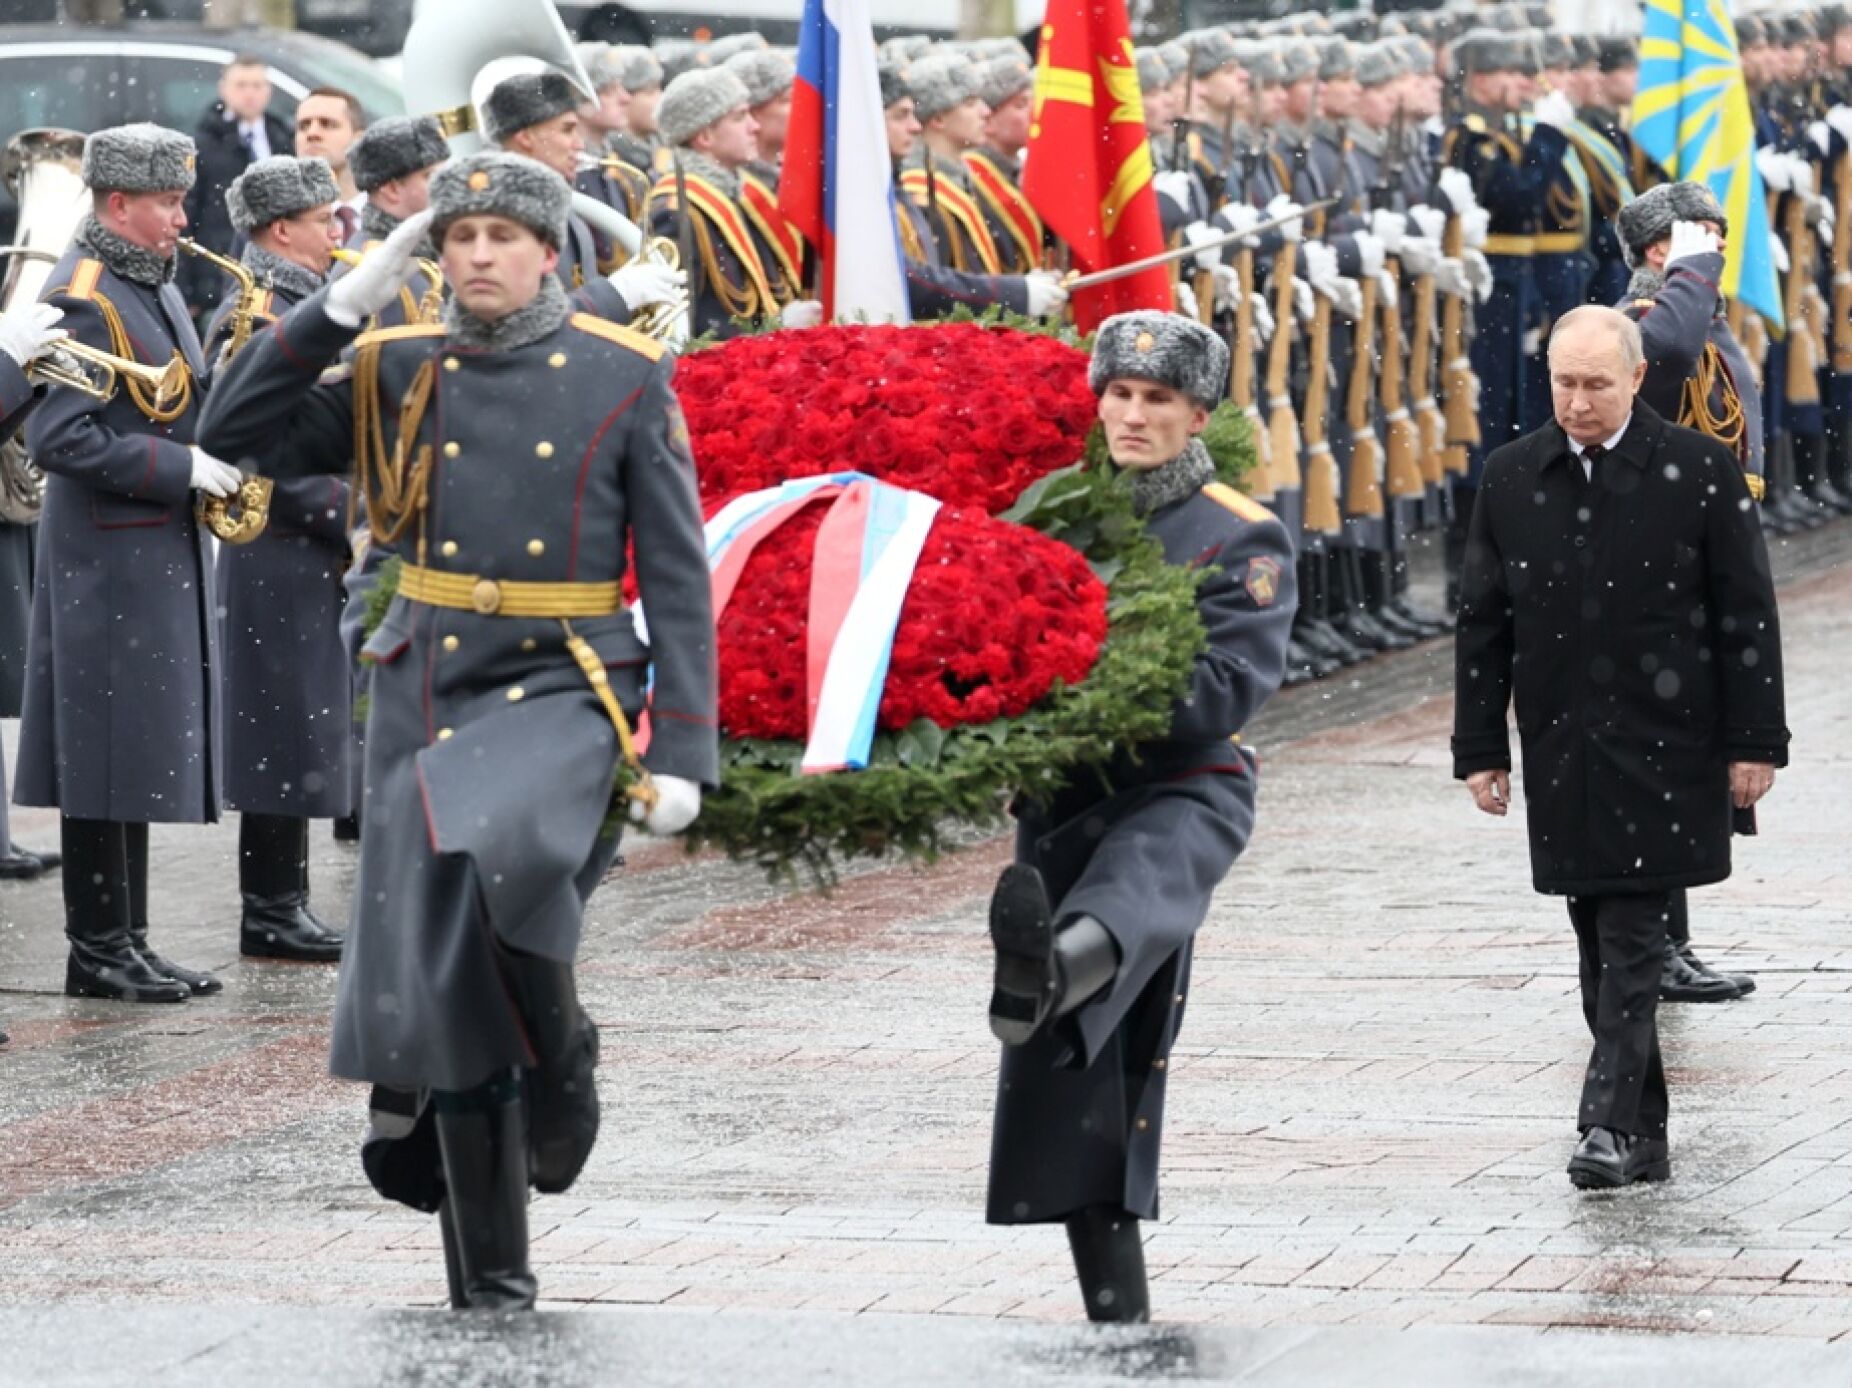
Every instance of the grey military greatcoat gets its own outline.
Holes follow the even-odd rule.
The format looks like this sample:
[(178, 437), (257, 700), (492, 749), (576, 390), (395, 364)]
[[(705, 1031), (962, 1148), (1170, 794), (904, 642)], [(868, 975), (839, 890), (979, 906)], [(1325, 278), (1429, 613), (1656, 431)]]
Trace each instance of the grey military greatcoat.
[[(195, 520), (190, 449), (201, 407), (197, 388), (184, 412), (167, 424), (154, 424), (121, 389), (105, 404), (69, 388), (53, 389), (26, 426), (27, 446), (47, 477), (36, 571), (15, 802), (60, 808), (69, 817), (134, 822), (205, 822), (218, 817), (213, 577), (204, 535)], [(119, 277), (76, 245), (53, 268), (46, 298), (64, 311), (63, 327), (85, 344), (110, 349), (100, 299), (115, 306), (137, 360), (162, 367), (179, 351), (197, 380), (205, 375), (201, 348), (179, 293), (171, 283), (154, 289)]]
[[(352, 759), (357, 754), (351, 729), (353, 685), (339, 628), (344, 602), (343, 575), (347, 558), (349, 485), (343, 476), (290, 477), (275, 483), (266, 530), (246, 545), (220, 544), (217, 565), (222, 660), (220, 690), (224, 711), (223, 786), (226, 805), (243, 812), (302, 818), (334, 818), (352, 813), (354, 793)], [(298, 302), (281, 288), (267, 290), (257, 322), (259, 330)], [(222, 304), (206, 340), (212, 357), (228, 328), (230, 304)], [(245, 470), (270, 475), (261, 452), (239, 462)]]
[(1090, 1205), (1118, 1206), (1141, 1218), (1155, 1218), (1166, 1070), (1187, 997), (1192, 944), (1216, 889), (1246, 845), (1254, 820), (1256, 760), (1232, 739), (1280, 683), (1295, 602), (1293, 549), (1283, 525), (1243, 497), (1237, 513), (1211, 488), (1153, 512), (1147, 523), (1171, 563), (1216, 569), (1199, 590), (1198, 605), (1210, 645), (1198, 659), (1189, 694), (1175, 707), (1170, 736), (1111, 769), (1109, 792), (1087, 777), (1048, 804), (1027, 806), (1019, 813), (1016, 858), (1041, 870), (1058, 919), (1090, 915), (1109, 930), (1122, 956), (1114, 983), (1072, 1014), (1073, 1028), (1059, 1027), (1022, 1046), (1004, 1048), (995, 1113), (987, 1211), (991, 1223), (1053, 1222)]
[[(26, 645), (30, 619), (32, 571), (35, 525), (17, 525), (0, 521), (0, 717), (18, 717), (23, 689)], [(38, 396), (23, 370), (11, 358), (0, 353), (0, 446), (12, 438), (22, 427)]]
[[(616, 836), (604, 830), (618, 748), (612, 723), (567, 649), (561, 622), (426, 605), (398, 596), (364, 650), (374, 664), (367, 729), (361, 858), (333, 1028), (333, 1073), (399, 1089), (469, 1090), (505, 1067), (534, 1063), (517, 1011), (496, 967), (499, 948), (570, 962), (578, 947), (584, 902), (615, 854)], [(626, 611), (571, 622), (606, 665), (613, 691), (633, 719), (644, 705), (645, 667), (653, 664), (651, 770), (713, 786), (718, 781), (714, 635), (701, 520), (685, 427), (669, 385), (672, 362), (649, 340), (560, 304), (561, 322), (525, 345), (491, 353), (447, 341), (443, 327), (404, 328), (377, 335), (382, 414), (393, 422), (412, 379), (428, 362), (434, 387), (418, 433), (434, 457), (425, 522), (428, 567), (457, 575), (554, 583), (621, 581), (632, 561), (650, 620), (647, 646)], [(231, 459), (261, 452), (278, 476), (322, 473), (343, 465), (355, 431), (351, 367), (334, 365), (356, 335), (328, 319), (318, 294), (261, 335), (229, 366), (204, 423), (207, 446)]]

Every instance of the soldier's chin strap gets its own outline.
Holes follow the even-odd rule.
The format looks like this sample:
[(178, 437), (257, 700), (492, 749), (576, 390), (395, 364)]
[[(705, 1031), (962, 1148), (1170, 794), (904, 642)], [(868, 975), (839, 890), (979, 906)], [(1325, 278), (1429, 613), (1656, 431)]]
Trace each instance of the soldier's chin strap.
[(621, 756), (633, 778), (625, 793), (628, 799), (640, 803), (646, 811), (654, 809), (660, 796), (648, 771), (638, 755), (629, 722), (611, 688), (608, 673), (602, 660), (588, 642), (573, 631), (569, 620), (560, 618), (567, 649), (587, 679), (617, 732)]

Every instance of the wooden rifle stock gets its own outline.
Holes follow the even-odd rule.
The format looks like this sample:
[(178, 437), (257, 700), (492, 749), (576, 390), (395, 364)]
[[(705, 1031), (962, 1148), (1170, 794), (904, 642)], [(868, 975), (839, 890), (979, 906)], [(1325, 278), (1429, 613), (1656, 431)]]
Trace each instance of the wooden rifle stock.
[[(1403, 337), (1399, 298), (1396, 302), (1385, 300), (1381, 310), (1382, 364), (1378, 381), (1378, 400), (1385, 413), (1386, 490), (1389, 497), (1413, 497), (1422, 495), (1426, 487), (1418, 463), (1423, 438), (1410, 414), (1406, 387), (1404, 354), (1408, 349)], [(1384, 268), (1399, 289), (1401, 283), (1399, 259), (1390, 256)]]
[(1417, 464), (1424, 484), (1438, 485), (1444, 476), (1443, 457), (1446, 446), (1446, 425), (1434, 393), (1434, 346), (1436, 298), (1437, 289), (1432, 275), (1423, 275), (1413, 284), (1414, 308), (1410, 331), (1410, 352), (1407, 391), (1417, 429)]
[(1375, 276), (1366, 275), (1360, 280), (1361, 306), (1355, 328), (1354, 351), (1345, 404), (1345, 419), (1351, 435), (1351, 455), (1343, 502), (1343, 514), (1360, 517), (1380, 517), (1383, 513), (1382, 475), (1383, 467), (1382, 447), (1375, 430), (1371, 387), (1375, 354), (1378, 286)]
[(1298, 421), (1292, 407), (1289, 378), (1292, 332), (1295, 321), (1293, 283), (1298, 247), (1294, 242), (1286, 242), (1277, 253), (1273, 267), (1275, 335), (1270, 345), (1265, 382), (1273, 482), (1277, 490), (1298, 490), (1302, 485), (1300, 461), (1301, 439)]
[(1831, 314), (1831, 366), (1836, 374), (1852, 374), (1852, 151), (1841, 155), (1837, 163), (1834, 204), (1836, 216), (1832, 251), (1833, 291)]
[[(1443, 392), (1446, 452), (1443, 460), (1446, 472), (1466, 476), (1470, 467), (1469, 450), (1481, 440), (1477, 415), (1477, 382), (1472, 371), (1464, 336), (1464, 299), (1450, 294), (1442, 307), (1440, 358), (1443, 372)], [(1443, 256), (1460, 257), (1464, 249), (1464, 227), (1460, 215), (1450, 212), (1443, 236)]]
[(1325, 296), (1317, 294), (1308, 354), (1309, 361), (1303, 427), (1305, 445), (1304, 526), (1315, 533), (1334, 535), (1341, 531), (1342, 521), (1337, 502), (1337, 466), (1328, 441), (1327, 413), (1329, 408), (1330, 346), (1332, 304)]
[(1253, 251), (1244, 248), (1235, 255), (1234, 267), (1239, 287), (1239, 301), (1235, 315), (1235, 330), (1231, 348), (1230, 398), (1249, 421), (1256, 453), (1256, 465), (1250, 478), (1249, 491), (1256, 499), (1267, 500), (1274, 496), (1276, 488), (1272, 473), (1270, 439), (1256, 404), (1254, 386), (1255, 353), (1253, 347)]
[(1807, 290), (1813, 269), (1813, 232), (1807, 220), (1805, 198), (1789, 193), (1784, 222), (1787, 235), (1790, 266), (1784, 297), (1784, 307), (1787, 331), (1787, 369), (1786, 400), (1790, 405), (1810, 406), (1819, 402), (1815, 344), (1808, 318)]

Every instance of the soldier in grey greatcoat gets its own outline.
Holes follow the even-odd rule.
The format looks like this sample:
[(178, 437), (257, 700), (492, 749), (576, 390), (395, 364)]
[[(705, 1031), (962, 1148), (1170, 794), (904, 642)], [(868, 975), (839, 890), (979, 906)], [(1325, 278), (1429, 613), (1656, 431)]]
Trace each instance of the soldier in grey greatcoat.
[[(26, 375), (26, 368), (55, 347), (67, 335), (59, 325), (63, 313), (52, 305), (28, 303), (0, 316), (0, 445), (10, 444), (43, 394)], [(0, 523), (0, 660), (4, 675), (4, 692), (0, 692), (0, 716), (18, 717), (30, 612), (35, 524), (15, 525)], [(63, 856), (55, 851), (28, 850), (13, 843), (6, 814), (5, 761), (0, 755), (0, 880), (31, 880), (60, 865)]]
[(993, 1224), (1064, 1222), (1090, 1319), (1144, 1321), (1150, 1313), (1138, 1223), (1158, 1213), (1157, 1172), (1167, 1059), (1182, 1019), (1195, 931), (1253, 829), (1257, 762), (1238, 734), (1282, 680), (1295, 600), (1293, 549), (1285, 528), (1263, 507), (1219, 482), (1199, 435), (1228, 375), (1226, 347), (1210, 329), (1180, 316), (1145, 311), (1117, 315), (1100, 326), (1090, 372), (1113, 461), (1130, 472), (1133, 501), (1170, 563), (1209, 570), (1196, 599), (1208, 640), (1165, 738), (1139, 747), (1099, 775), (1087, 773), (1049, 801), (1020, 806), (1015, 864), (1005, 869), (992, 899), (990, 927), (996, 958), (990, 1027), (1004, 1043), (992, 1146), (987, 1217)]
[[(217, 571), (220, 598), (221, 694), (224, 706), (223, 781), (226, 803), (239, 811), (240, 951), (247, 957), (333, 963), (341, 955), (341, 935), (317, 917), (309, 905), (308, 824), (311, 818), (335, 819), (351, 811), (351, 684), (339, 631), (347, 553), (348, 483), (340, 476), (288, 478), (274, 482), (266, 528), (246, 544), (220, 544)], [(259, 292), (248, 323), (237, 322), (237, 295), (222, 301), (207, 334), (207, 355), (221, 368), (239, 333), (249, 338), (322, 287), (339, 233), (333, 212), (339, 189), (325, 160), (278, 155), (251, 165), (226, 191), (233, 226), (248, 239), (241, 260)], [(248, 463), (252, 471), (268, 475), (261, 453)]]
[[(59, 324), (63, 316), (56, 307), (44, 304), (29, 304), (0, 315), (0, 445), (12, 439), (43, 395), (26, 375), (26, 368), (52, 349), (66, 336)], [(0, 757), (0, 875), (16, 879), (35, 877), (62, 861), (57, 853), (35, 854), (15, 847), (11, 842), (3, 800), (5, 775), (4, 760)], [(0, 1045), (8, 1040), (6, 1032), (0, 1028)]]
[(123, 380), (106, 403), (64, 385), (52, 388), (27, 425), (27, 447), (46, 475), (15, 802), (62, 811), (68, 994), (175, 1003), (220, 988), (216, 979), (166, 961), (147, 943), (147, 824), (213, 822), (219, 807), (214, 581), (204, 534), (195, 519), (196, 492), (231, 495), (240, 474), (193, 443), (206, 370), (201, 347), (173, 278), (176, 239), (187, 223), (182, 198), (195, 179), (192, 140), (154, 125), (133, 125), (97, 132), (86, 143), (83, 172), (94, 206), (50, 276), (44, 298), (62, 310), (73, 339), (160, 368), (181, 361), (182, 389), (170, 402), (148, 387)]
[[(526, 1189), (564, 1190), (578, 1174), (596, 1128), (596, 1033), (577, 1004), (572, 975), (585, 901), (617, 851), (611, 809), (623, 726), (648, 702), (654, 731), (646, 759), (658, 798), (643, 820), (654, 833), (684, 829), (718, 776), (714, 633), (702, 525), (686, 431), (659, 344), (571, 307), (553, 271), (571, 196), (563, 179), (529, 160), (496, 152), (457, 161), (432, 181), (433, 212), (410, 219), (352, 273), (296, 308), (232, 362), (209, 407), (203, 436), (232, 457), (262, 457), (278, 477), (330, 472), (357, 455), (376, 545), (394, 546), (404, 562), (395, 599), (364, 650), (372, 665), (360, 866), (333, 1027), (332, 1072), (374, 1084), (375, 1130), (362, 1156), (381, 1193), (429, 1211), (441, 1208), (454, 1305), (530, 1308), (536, 1292), (527, 1252)], [(455, 293), (442, 324), (355, 334), (396, 290), (413, 243), (430, 230)], [(620, 594), (632, 550), (640, 594), (648, 609), (647, 644)], [(386, 429), (385, 457), (368, 440), (375, 419)]]

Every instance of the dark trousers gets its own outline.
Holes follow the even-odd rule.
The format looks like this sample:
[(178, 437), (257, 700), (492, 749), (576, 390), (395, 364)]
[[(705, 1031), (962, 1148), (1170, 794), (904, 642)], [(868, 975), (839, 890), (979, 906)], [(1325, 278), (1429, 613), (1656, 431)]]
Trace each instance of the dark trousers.
[(1667, 928), (1669, 938), (1682, 949), (1690, 944), (1689, 912), (1687, 891), (1683, 888), (1675, 888), (1668, 893), (1669, 901)]
[(1664, 1138), (1667, 1130), (1668, 1095), (1656, 1029), (1656, 1006), (1671, 899), (1668, 892), (1569, 897), (1568, 907), (1579, 948), (1581, 993), (1584, 1015), (1594, 1040), (1577, 1119), (1580, 1130), (1599, 1125), (1638, 1136)]
[(61, 847), (68, 869), (62, 873), (68, 936), (94, 943), (114, 942), (120, 936), (145, 938), (148, 926), (148, 824), (78, 819), (64, 816), (61, 820)]

